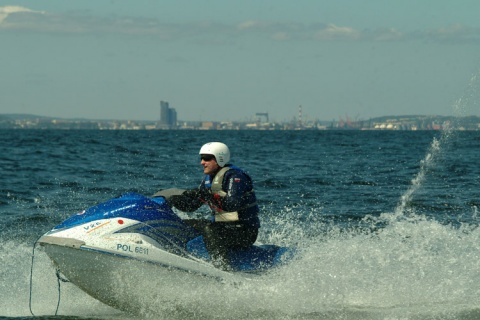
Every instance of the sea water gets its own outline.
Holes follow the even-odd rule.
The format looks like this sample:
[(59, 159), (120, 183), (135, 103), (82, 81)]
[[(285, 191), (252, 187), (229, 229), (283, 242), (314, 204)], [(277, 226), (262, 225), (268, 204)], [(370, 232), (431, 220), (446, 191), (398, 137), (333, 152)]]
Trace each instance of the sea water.
[[(257, 280), (234, 285), (200, 287), (192, 292), (175, 292), (178, 296), (172, 304), (159, 304), (153, 297), (146, 301), (144, 311), (135, 317), (158, 319), (480, 319), (480, 235), (478, 209), (480, 205), (480, 132), (442, 131), (95, 131), (0, 130), (0, 317), (22, 319), (37, 316), (47, 320), (57, 312), (55, 319), (129, 319), (133, 316), (104, 305), (84, 293), (70, 283), (58, 283), (54, 268), (40, 248), (36, 249), (32, 265), (33, 245), (38, 237), (69, 216), (90, 206), (130, 191), (148, 195), (165, 188), (194, 188), (201, 182), (202, 174), (198, 151), (204, 142), (221, 140), (230, 146), (233, 163), (247, 170), (253, 178), (260, 208), (262, 226), (258, 241), (297, 248), (297, 256), (289, 264), (265, 274)], [(154, 274), (145, 274), (146, 281), (130, 289), (134, 294), (156, 297), (152, 292), (175, 288), (175, 279), (155, 279)], [(195, 216), (208, 214), (203, 207)]]

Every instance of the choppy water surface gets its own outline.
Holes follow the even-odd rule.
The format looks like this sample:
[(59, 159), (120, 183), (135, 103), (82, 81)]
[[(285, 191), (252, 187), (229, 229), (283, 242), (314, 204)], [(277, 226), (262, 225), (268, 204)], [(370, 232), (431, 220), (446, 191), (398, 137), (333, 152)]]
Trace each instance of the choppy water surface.
[[(160, 189), (172, 187), (188, 188), (197, 186), (202, 177), (198, 154), (201, 144), (210, 141), (223, 141), (230, 146), (235, 164), (248, 170), (254, 179), (262, 215), (261, 242), (298, 247), (298, 258), (286, 266), (265, 275), (258, 281), (219, 288), (200, 287), (197, 292), (180, 292), (177, 301), (168, 305), (158, 305), (155, 300), (145, 302), (145, 312), (137, 316), (158, 319), (210, 318), (218, 319), (480, 319), (480, 236), (478, 210), (480, 202), (479, 132), (275, 131), (271, 132), (253, 131), (39, 131), (0, 131), (0, 238), (2, 242), (0, 249), (0, 317), (21, 319), (29, 317), (29, 286), (32, 246), (39, 236), (75, 212), (128, 191), (149, 195)], [(132, 317), (97, 302), (70, 284), (61, 284), (61, 302), (56, 319), (127, 319)], [(36, 250), (33, 276), (32, 309), (45, 320), (56, 311), (58, 292), (55, 271), (42, 251)], [(148, 275), (149, 281), (129, 290), (140, 293), (144, 290), (174, 290), (174, 280), (160, 279), (156, 283), (153, 275)]]

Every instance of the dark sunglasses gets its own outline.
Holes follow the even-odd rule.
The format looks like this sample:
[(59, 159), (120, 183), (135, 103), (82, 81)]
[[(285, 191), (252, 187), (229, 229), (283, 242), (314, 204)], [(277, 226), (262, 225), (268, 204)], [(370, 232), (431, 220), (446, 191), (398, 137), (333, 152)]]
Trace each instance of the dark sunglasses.
[(205, 155), (201, 155), (200, 158), (201, 160), (206, 161), (207, 161), (207, 162), (215, 159), (215, 156), (207, 154), (203, 154)]

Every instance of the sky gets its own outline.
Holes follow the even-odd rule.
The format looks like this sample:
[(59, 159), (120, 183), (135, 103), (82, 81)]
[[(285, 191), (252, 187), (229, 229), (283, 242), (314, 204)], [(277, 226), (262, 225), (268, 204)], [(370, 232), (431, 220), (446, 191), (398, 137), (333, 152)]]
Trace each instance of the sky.
[(374, 0), (261, 0), (137, 0), (86, 0), (78, 1), (0, 0), (0, 114), (21, 113), (62, 118), (142, 120), (158, 120), (160, 116), (160, 101), (167, 101), (176, 110), (179, 121), (248, 121), (256, 118), (256, 113), (268, 113), (270, 121), (290, 121), (301, 116), (303, 121), (340, 119), (365, 120), (374, 117), (393, 115), (480, 115), (477, 76), (480, 71), (480, 0), (408, 0), (396, 1)]

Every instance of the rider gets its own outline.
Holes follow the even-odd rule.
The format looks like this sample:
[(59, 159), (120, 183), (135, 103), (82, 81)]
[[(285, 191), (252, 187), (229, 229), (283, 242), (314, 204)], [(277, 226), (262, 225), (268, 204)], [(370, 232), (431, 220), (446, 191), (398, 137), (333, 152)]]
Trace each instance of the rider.
[(230, 153), (228, 146), (220, 142), (209, 142), (202, 146), (199, 153), (205, 176), (202, 182), (198, 188), (184, 191), (181, 196), (173, 196), (168, 199), (169, 203), (181, 211), (193, 212), (203, 204), (207, 204), (211, 208), (213, 216), (211, 220), (203, 219), (189, 219), (183, 220), (203, 235), (206, 247), (215, 264), (225, 268), (228, 264), (228, 250), (249, 247), (256, 241), (260, 224), (258, 216), (259, 211), (251, 177), (243, 170), (229, 163)]

